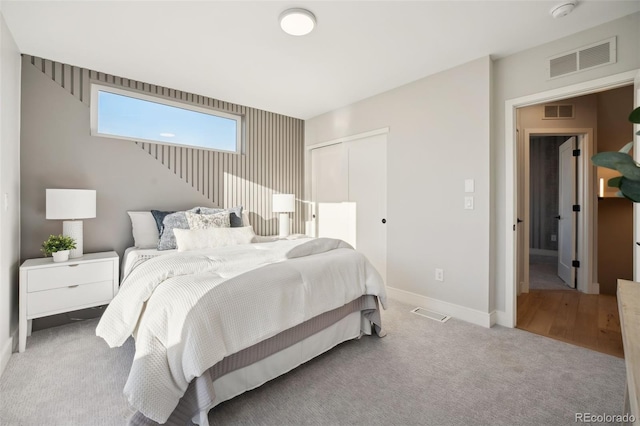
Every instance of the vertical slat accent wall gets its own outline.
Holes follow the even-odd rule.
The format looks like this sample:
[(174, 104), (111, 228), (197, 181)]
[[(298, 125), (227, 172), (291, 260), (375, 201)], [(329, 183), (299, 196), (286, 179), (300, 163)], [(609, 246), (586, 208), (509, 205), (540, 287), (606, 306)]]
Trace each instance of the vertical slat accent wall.
[[(149, 143), (135, 142), (146, 153), (176, 175), (176, 179), (182, 179), (188, 189), (198, 192), (210, 200), (213, 206), (228, 207), (242, 205), (248, 210), (256, 233), (263, 235), (277, 234), (276, 214), (271, 211), (272, 193), (294, 193), (300, 199), (303, 193), (304, 177), (303, 169), (304, 159), (304, 124), (302, 120), (164, 87), (149, 84), (31, 56), (30, 63), (84, 104), (90, 106), (90, 83), (94, 81), (140, 91), (211, 109), (242, 115), (244, 132), (242, 154), (235, 154)], [(292, 214), (293, 233), (304, 233), (303, 206), (298, 202), (296, 213)]]

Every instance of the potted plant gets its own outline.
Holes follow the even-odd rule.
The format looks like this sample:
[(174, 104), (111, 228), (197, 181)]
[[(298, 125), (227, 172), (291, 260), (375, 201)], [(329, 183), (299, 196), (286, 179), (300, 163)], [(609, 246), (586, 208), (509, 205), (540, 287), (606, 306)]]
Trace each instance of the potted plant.
[(72, 237), (60, 235), (50, 235), (48, 239), (43, 242), (41, 250), (46, 257), (52, 254), (54, 262), (62, 262), (68, 260), (70, 250), (76, 248), (76, 242)]
[[(596, 154), (591, 158), (594, 165), (611, 169), (618, 171), (621, 175), (613, 178), (608, 181), (608, 186), (618, 188), (621, 194), (632, 201), (640, 203), (640, 165), (634, 161), (629, 152), (633, 147), (633, 142), (629, 142), (619, 152), (604, 152)], [(640, 124), (640, 106), (632, 111), (629, 117), (629, 121), (636, 124)], [(640, 135), (640, 130), (635, 134)]]

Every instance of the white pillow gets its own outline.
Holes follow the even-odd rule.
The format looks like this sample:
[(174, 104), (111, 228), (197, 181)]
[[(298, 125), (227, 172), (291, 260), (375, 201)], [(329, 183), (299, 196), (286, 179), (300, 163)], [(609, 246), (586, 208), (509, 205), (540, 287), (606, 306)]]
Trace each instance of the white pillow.
[(159, 234), (155, 220), (150, 211), (127, 211), (128, 214), (131, 220), (132, 226), (132, 231), (135, 247), (142, 248), (157, 248), (159, 238)]
[(212, 248), (244, 244), (250, 244), (255, 236), (252, 226), (245, 227), (226, 228), (188, 229), (180, 229), (174, 228), (174, 234), (176, 239), (178, 251), (185, 251)]
[(246, 210), (244, 210), (242, 212), (243, 227), (251, 226), (248, 213)]

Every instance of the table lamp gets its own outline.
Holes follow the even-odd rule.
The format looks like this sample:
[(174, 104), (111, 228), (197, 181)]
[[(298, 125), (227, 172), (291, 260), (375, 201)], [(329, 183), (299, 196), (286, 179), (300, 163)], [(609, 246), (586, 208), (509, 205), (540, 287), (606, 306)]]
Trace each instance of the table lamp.
[(275, 213), (279, 213), (279, 238), (285, 238), (289, 236), (290, 228), (290, 223), (289, 212), (295, 212), (295, 194), (273, 194), (272, 211)]
[(46, 219), (63, 220), (63, 235), (74, 238), (77, 248), (70, 251), (69, 258), (75, 258), (83, 256), (83, 223), (81, 219), (96, 218), (96, 190), (68, 189), (46, 189)]

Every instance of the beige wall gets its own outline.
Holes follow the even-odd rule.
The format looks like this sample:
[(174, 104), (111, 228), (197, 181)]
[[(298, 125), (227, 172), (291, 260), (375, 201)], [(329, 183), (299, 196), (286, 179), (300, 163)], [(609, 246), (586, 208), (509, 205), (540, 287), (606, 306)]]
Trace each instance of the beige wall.
[[(600, 292), (604, 294), (616, 294), (617, 286), (617, 278), (633, 280), (633, 203), (626, 199), (604, 198), (598, 202), (598, 281), (600, 285)], [(610, 151), (617, 151), (633, 139), (633, 127), (627, 118), (629, 114), (633, 109), (633, 86), (629, 86), (613, 90), (597, 93), (598, 130), (597, 145), (597, 152)]]
[[(388, 286), (488, 314), (490, 294), (490, 260), (488, 248), (490, 244), (490, 109), (491, 59), (486, 57), (428, 77), (309, 120), (305, 123), (305, 142), (306, 146), (389, 126), (387, 154), (388, 185), (387, 260)], [(464, 194), (464, 179), (475, 179), (475, 194)], [(464, 195), (474, 195), (475, 210), (463, 210)], [(434, 277), (435, 267), (444, 269), (446, 282), (435, 282)]]
[[(12, 337), (17, 327), (19, 249), (20, 245), (20, 197), (20, 85), (21, 81), (20, 68), (20, 53), (0, 13), (0, 375), (9, 359), (14, 341)], [(4, 204), (6, 196), (6, 207)]]
[[(97, 218), (84, 220), (84, 252), (116, 250), (121, 256), (126, 248), (133, 245), (128, 210), (174, 210), (190, 208), (196, 205), (231, 207), (242, 204), (250, 213), (250, 218), (258, 234), (277, 234), (277, 217), (271, 210), (271, 197), (274, 192), (293, 193), (301, 197), (303, 190), (303, 122), (297, 119), (242, 106), (36, 58), (24, 55), (22, 71), (21, 200), (22, 210), (21, 259), (41, 256), (40, 245), (50, 233), (61, 233), (61, 221), (45, 220), (45, 188), (81, 188), (97, 190)], [(185, 102), (245, 115), (246, 138), (242, 155), (223, 153), (187, 148), (164, 148), (160, 145), (90, 136), (90, 84), (91, 80), (127, 87)], [(301, 214), (293, 214), (293, 232), (302, 232)]]

